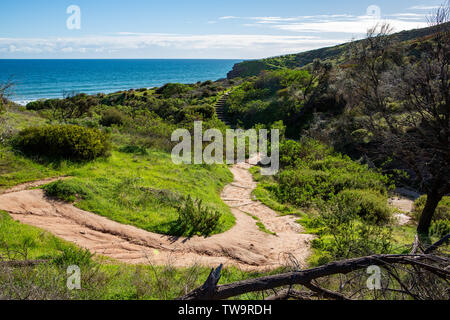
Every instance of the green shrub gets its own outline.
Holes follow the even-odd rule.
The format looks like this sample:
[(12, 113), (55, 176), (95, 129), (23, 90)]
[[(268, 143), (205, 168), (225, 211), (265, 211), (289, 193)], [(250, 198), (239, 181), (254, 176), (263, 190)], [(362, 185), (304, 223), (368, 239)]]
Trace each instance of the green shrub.
[(27, 110), (33, 110), (37, 111), (45, 109), (50, 109), (54, 103), (55, 104), (58, 100), (59, 99), (41, 99), (39, 100), (33, 101), (27, 104), (26, 107)]
[(169, 83), (165, 85), (156, 90), (156, 94), (161, 94), (164, 98), (168, 98), (178, 96), (182, 94), (187, 92), (192, 89), (189, 85), (182, 84), (178, 83)]
[(374, 222), (378, 224), (389, 222), (391, 217), (391, 211), (387, 204), (387, 200), (386, 197), (376, 192), (369, 190), (344, 190), (338, 194), (335, 200), (338, 204), (341, 210), (351, 212), (368, 221)]
[[(340, 218), (335, 219), (329, 217), (325, 219), (325, 232), (312, 242), (313, 248), (319, 252), (319, 258), (317, 263), (325, 263), (332, 261), (376, 254), (389, 254), (392, 249), (391, 240), (392, 242), (391, 229), (361, 222), (357, 220), (350, 220), (343, 224)], [(337, 211), (336, 215), (341, 214)], [(332, 259), (323, 259), (327, 257)]]
[(78, 199), (87, 197), (87, 193), (84, 188), (72, 180), (60, 180), (49, 184), (43, 187), (46, 195), (50, 197), (54, 197), (67, 202), (74, 202)]
[(119, 147), (119, 152), (132, 154), (147, 155), (148, 155), (148, 152), (146, 148), (141, 146), (133, 145), (127, 145), (120, 148)]
[[(433, 221), (444, 220), (450, 220), (450, 196), (445, 196), (439, 203), (437, 207), (433, 216)], [(423, 195), (415, 201), (414, 205), (413, 216), (417, 221), (419, 220), (423, 210), (426, 204), (427, 199), (427, 195)]]
[(195, 200), (188, 196), (183, 200), (183, 204), (178, 208), (179, 217), (178, 224), (183, 233), (190, 236), (195, 235), (201, 235), (206, 237), (210, 235), (218, 226), (221, 215), (218, 211), (212, 211), (207, 208), (203, 207), (201, 200)]
[(100, 120), (100, 124), (106, 127), (111, 127), (112, 125), (116, 125), (120, 126), (124, 124), (126, 120), (126, 115), (124, 114), (120, 111), (114, 108), (110, 108), (112, 109), (105, 110), (102, 114), (102, 116)]
[(197, 115), (201, 116), (202, 119), (211, 119), (215, 113), (215, 109), (214, 107), (210, 105), (204, 104), (205, 105), (195, 106), (189, 107), (184, 110), (183, 110), (185, 114)]
[(314, 169), (308, 168), (285, 170), (280, 173), (277, 178), (279, 184), (277, 195), (280, 200), (286, 202), (302, 207), (309, 207), (332, 199), (341, 192), (347, 189), (370, 189), (382, 194), (386, 194), (385, 184), (385, 180), (383, 176), (371, 171), (364, 166), (354, 163), (348, 159), (343, 167), (328, 168), (311, 165)]
[(441, 238), (445, 237), (448, 234), (450, 234), (450, 220), (436, 220), (438, 221), (433, 221), (431, 225), (429, 234), (436, 237)]
[(80, 267), (88, 267), (93, 265), (94, 263), (92, 259), (93, 255), (88, 250), (76, 248), (68, 247), (61, 248), (62, 254), (51, 261), (58, 266), (65, 267), (73, 265)]
[(300, 142), (291, 140), (287, 140), (280, 144), (280, 164), (281, 168), (292, 167), (300, 166), (302, 162), (308, 162), (316, 160), (321, 160), (332, 153), (332, 149), (325, 145), (315, 140), (311, 139), (304, 139)]
[(107, 135), (96, 129), (91, 129), (73, 125), (51, 125), (53, 126), (36, 127), (32, 127), (22, 130), (12, 139), (12, 143), (15, 149), (19, 150), (28, 155), (37, 155), (52, 158), (66, 158), (76, 160), (92, 160), (98, 157), (109, 155), (110, 145)]

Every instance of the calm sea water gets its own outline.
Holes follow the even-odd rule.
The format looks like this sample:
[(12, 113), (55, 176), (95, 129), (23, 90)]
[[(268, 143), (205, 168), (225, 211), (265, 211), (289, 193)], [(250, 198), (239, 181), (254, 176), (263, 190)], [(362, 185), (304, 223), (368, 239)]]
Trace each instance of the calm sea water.
[(152, 59), (148, 60), (0, 60), (0, 82), (11, 79), (15, 84), (12, 100), (22, 104), (42, 98), (53, 98), (62, 97), (64, 91), (73, 91), (91, 94), (100, 93), (110, 93), (115, 91), (158, 86), (171, 82), (188, 83), (194, 83), (198, 81), (215, 80), (226, 77), (226, 75), (239, 60), (175, 60)]

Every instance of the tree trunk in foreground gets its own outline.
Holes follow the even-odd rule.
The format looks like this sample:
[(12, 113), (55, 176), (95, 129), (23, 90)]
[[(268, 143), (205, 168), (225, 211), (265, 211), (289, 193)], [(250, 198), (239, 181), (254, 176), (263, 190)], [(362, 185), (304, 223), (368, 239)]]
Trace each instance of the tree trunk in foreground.
[(429, 229), (431, 225), (432, 219), (436, 209), (439, 203), (442, 199), (443, 197), (438, 191), (434, 190), (430, 191), (427, 196), (427, 201), (422, 213), (420, 219), (418, 227), (417, 232), (422, 235), (428, 235)]

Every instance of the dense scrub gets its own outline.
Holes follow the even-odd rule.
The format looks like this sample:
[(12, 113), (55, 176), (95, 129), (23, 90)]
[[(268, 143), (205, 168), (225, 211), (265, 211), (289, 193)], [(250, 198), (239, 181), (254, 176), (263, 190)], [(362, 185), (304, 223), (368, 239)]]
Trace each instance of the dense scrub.
[(392, 249), (392, 242), (391, 231), (388, 225), (391, 221), (392, 210), (388, 206), (387, 202), (388, 178), (364, 165), (354, 161), (347, 157), (336, 153), (329, 147), (311, 139), (304, 139), (300, 142), (284, 141), (280, 147), (281, 171), (274, 177), (262, 177), (252, 171), (260, 183), (254, 194), (267, 205), (283, 214), (296, 214), (301, 217), (300, 221), (308, 232), (316, 234), (318, 238), (311, 243), (316, 252), (311, 259), (311, 264), (322, 264), (337, 259), (352, 257), (376, 253), (389, 253)]
[(284, 168), (276, 178), (278, 184), (275, 192), (279, 200), (301, 207), (309, 207), (320, 206), (324, 203), (334, 199), (344, 191), (351, 190), (366, 190), (366, 191), (382, 197), (386, 197), (386, 191), (387, 178), (371, 170), (366, 166), (358, 163), (345, 156), (333, 153), (332, 150), (321, 144), (310, 140), (301, 143), (289, 141), (283, 143), (280, 149), (281, 155), (281, 163)]
[(36, 155), (51, 158), (66, 158), (76, 160), (89, 160), (108, 155), (110, 147), (108, 136), (99, 130), (86, 128), (80, 126), (68, 125), (52, 125), (54, 126), (34, 127), (28, 128), (21, 131), (13, 139), (12, 143), (15, 148), (28, 155)]
[(314, 112), (322, 111), (331, 112), (338, 112), (342, 106), (328, 91), (328, 80), (332, 66), (316, 60), (312, 66), (304, 70), (298, 70), (282, 69), (274, 71), (265, 71), (256, 77), (249, 78), (231, 92), (225, 106), (225, 111), (230, 119), (235, 123), (245, 128), (260, 126), (270, 127), (274, 122), (282, 121), (286, 127), (286, 137), (298, 139), (303, 131), (307, 126)]
[[(437, 237), (442, 237), (450, 233), (450, 197), (446, 196), (440, 201), (438, 205), (434, 214), (433, 219), (430, 230), (430, 235), (433, 235)], [(425, 195), (416, 200), (414, 204), (413, 216), (415, 220), (419, 221), (420, 217), (425, 206), (427, 200), (427, 196)]]

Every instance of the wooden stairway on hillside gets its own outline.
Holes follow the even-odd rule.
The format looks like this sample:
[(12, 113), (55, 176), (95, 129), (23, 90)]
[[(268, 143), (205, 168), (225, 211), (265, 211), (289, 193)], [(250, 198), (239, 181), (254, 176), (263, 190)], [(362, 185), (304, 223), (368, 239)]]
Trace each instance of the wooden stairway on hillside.
[(225, 103), (228, 98), (229, 94), (229, 92), (227, 92), (218, 100), (215, 106), (217, 117), (218, 115), (219, 120), (220, 120), (230, 127), (234, 127), (232, 125), (226, 116), (224, 110)]

